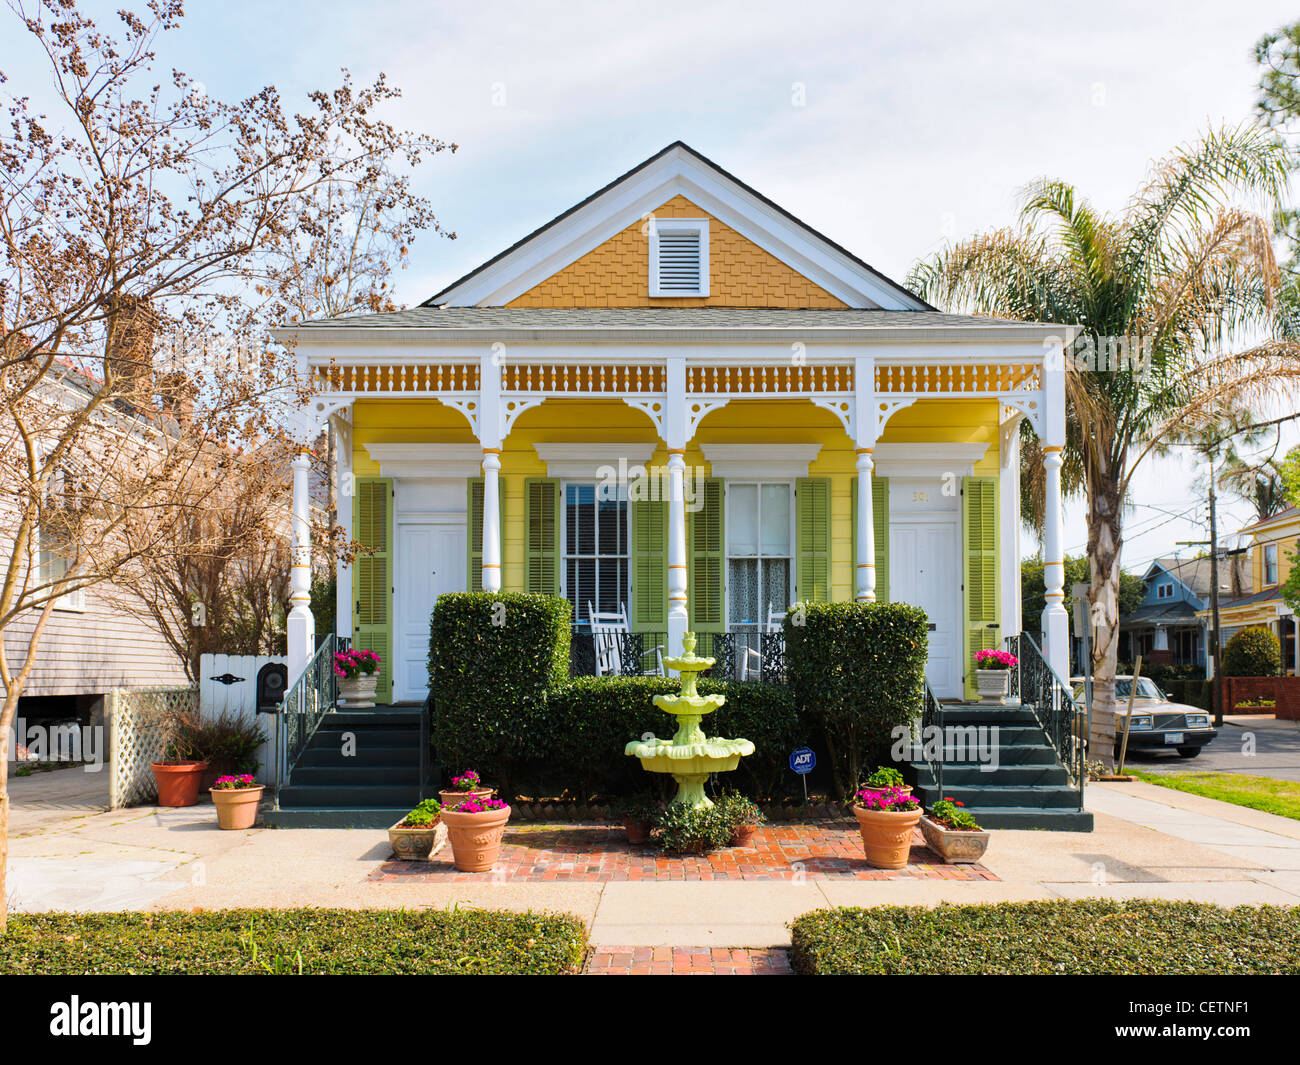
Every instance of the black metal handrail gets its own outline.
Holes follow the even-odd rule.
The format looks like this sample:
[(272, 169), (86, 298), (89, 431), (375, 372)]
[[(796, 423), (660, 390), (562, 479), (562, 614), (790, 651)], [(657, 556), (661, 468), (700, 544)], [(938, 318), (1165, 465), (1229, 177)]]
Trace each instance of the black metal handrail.
[(1082, 811), (1084, 802), (1083, 790), (1086, 779), (1086, 725), (1069, 688), (1050, 666), (1038, 645), (1026, 632), (1006, 639), (1006, 647), (1018, 660), (1019, 666), (1011, 672), (1012, 695), (1018, 696), (1021, 706), (1032, 711), (1078, 794), (1078, 808)]
[(420, 717), (419, 795), (420, 800), (425, 799), (431, 768), (431, 748), (432, 716), (434, 704), (434, 697), (431, 688), (422, 706)]
[[(919, 719), (920, 735), (916, 739), (916, 744), (919, 748), (919, 760), (924, 761), (930, 770), (938, 797), (943, 798), (943, 777), (946, 739), (940, 714), (942, 707), (927, 680), (924, 685), (921, 715)], [(938, 742), (932, 742), (933, 737), (939, 737)], [(937, 750), (937, 757), (931, 756)]]
[(337, 638), (331, 633), (322, 639), (314, 654), (301, 674), (287, 691), (277, 714), (275, 770), (275, 805), (278, 810), (280, 789), (325, 716), (335, 710), (337, 705), (337, 679), (334, 669), (334, 656), (337, 650)]

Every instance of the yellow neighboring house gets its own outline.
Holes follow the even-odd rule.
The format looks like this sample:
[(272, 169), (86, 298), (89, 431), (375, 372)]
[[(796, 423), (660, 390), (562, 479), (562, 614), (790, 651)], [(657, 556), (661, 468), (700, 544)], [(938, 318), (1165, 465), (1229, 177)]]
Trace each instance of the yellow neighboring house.
[[(671, 652), (688, 628), (722, 647), (766, 629), (796, 600), (893, 600), (921, 605), (930, 617), (930, 686), (944, 699), (973, 694), (973, 652), (1019, 632), (1019, 424), (1026, 418), (1045, 444), (1048, 492), (1046, 654), (1064, 678), (1068, 635), (1061, 594), (1059, 472), (1064, 430), (1064, 349), (1074, 329), (941, 313), (681, 142), (674, 143), (411, 310), (300, 324), (284, 331), (314, 392), (303, 437), (328, 420), (339, 435), (339, 484), (355, 487), (350, 533), (374, 551), (339, 571), (339, 634), (382, 655), (381, 698), (416, 702), (426, 697), (429, 618), (438, 594), (467, 588), (551, 593), (572, 601), (575, 632), (588, 628), (591, 612), (626, 615), (629, 629)], [(291, 673), (303, 668), (312, 641), (302, 579), (291, 620)]]
[[(1278, 636), (1282, 651), (1282, 666), (1284, 671), (1300, 677), (1300, 620), (1293, 609), (1282, 601), (1280, 588), (1288, 579), (1294, 564), (1292, 556), (1300, 547), (1300, 507), (1293, 506), (1241, 529), (1241, 536), (1250, 538), (1249, 554), (1252, 594), (1220, 601), (1221, 637), (1224, 644), (1238, 631), (1249, 626), (1264, 626)], [(1207, 620), (1209, 610), (1199, 612)]]

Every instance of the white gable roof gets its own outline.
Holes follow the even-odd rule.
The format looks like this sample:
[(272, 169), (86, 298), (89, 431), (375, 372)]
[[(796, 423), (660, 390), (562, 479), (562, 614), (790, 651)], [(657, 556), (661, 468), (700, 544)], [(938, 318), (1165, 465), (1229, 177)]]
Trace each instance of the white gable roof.
[(424, 306), (502, 306), (569, 265), (679, 194), (853, 308), (896, 310), (928, 310), (928, 304), (802, 222), (683, 143), (677, 141), (429, 299)]

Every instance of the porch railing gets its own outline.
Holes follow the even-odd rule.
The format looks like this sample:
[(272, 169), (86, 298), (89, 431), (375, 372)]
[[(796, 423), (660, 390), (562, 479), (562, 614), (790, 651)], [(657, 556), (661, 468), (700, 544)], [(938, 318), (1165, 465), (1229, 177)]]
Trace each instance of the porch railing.
[[(930, 770), (938, 797), (943, 798), (943, 781), (946, 738), (941, 717), (941, 704), (927, 681), (924, 684), (922, 710), (919, 721), (920, 735), (914, 753)], [(938, 737), (937, 743), (933, 738)]]
[(338, 642), (333, 633), (323, 638), (303, 672), (286, 693), (277, 715), (276, 742), (275, 804), (278, 810), (280, 788), (288, 779), (299, 758), (326, 715), (334, 711), (337, 705), (337, 680), (333, 667)]
[(1068, 687), (1050, 666), (1037, 643), (1026, 633), (1006, 638), (1006, 647), (1019, 661), (1019, 667), (1011, 671), (1011, 696), (1018, 698), (1023, 707), (1032, 711), (1078, 794), (1078, 809), (1083, 810), (1084, 797), (1086, 740), (1086, 722)]
[[(720, 680), (752, 680), (783, 684), (786, 676), (784, 634), (780, 631), (770, 633), (747, 629), (736, 629), (726, 632), (697, 634), (696, 653), (702, 657), (714, 657), (717, 663), (705, 676)], [(629, 632), (620, 635), (620, 675), (653, 675), (657, 669), (656, 648), (662, 648), (667, 656), (668, 641), (667, 632)], [(576, 630), (571, 634), (570, 673), (575, 676), (596, 676), (596, 650), (593, 636), (588, 632)]]

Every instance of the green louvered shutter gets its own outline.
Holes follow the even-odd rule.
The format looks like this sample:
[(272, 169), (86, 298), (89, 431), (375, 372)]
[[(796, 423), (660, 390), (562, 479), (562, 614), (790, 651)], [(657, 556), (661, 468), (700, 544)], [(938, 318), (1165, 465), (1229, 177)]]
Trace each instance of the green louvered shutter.
[(710, 478), (703, 481), (703, 499), (697, 501), (699, 509), (689, 513), (688, 568), (691, 628), (696, 633), (718, 633), (723, 631), (725, 615), (724, 606), (725, 585), (723, 548), (724, 544), (724, 485), (722, 479)]
[[(477, 592), (483, 590), (482, 575), (483, 488), (485, 483), (481, 476), (467, 480), (467, 552), (468, 560), (467, 591)], [(504, 525), (505, 503), (504, 478), (498, 478), (499, 492), (498, 514), (500, 523)]]
[(525, 483), (525, 522), (526, 552), (525, 591), (558, 597), (560, 591), (561, 543), (560, 533), (562, 528), (560, 482), (555, 479), (527, 479)]
[(637, 500), (630, 503), (632, 533), (631, 626), (636, 631), (664, 632), (666, 628), (667, 608), (667, 502), (655, 500)]
[(796, 595), (799, 601), (828, 602), (830, 597), (830, 480), (825, 478), (801, 478), (796, 481), (797, 582)]
[(378, 675), (377, 700), (386, 703), (391, 700), (392, 682), (392, 634), (391, 611), (394, 573), (392, 505), (393, 493), (392, 480), (387, 478), (357, 478), (354, 499), (354, 533), (356, 540), (370, 550), (357, 556), (354, 566), (355, 611), (353, 622), (353, 648), (375, 651), (382, 663)]
[[(888, 501), (889, 479), (872, 477), (872, 488), (873, 527), (875, 546), (875, 593), (877, 603), (889, 603), (889, 505)], [(851, 550), (853, 585), (850, 596), (856, 599), (856, 574), (859, 561), (857, 557), (857, 476), (851, 479)]]
[(996, 478), (966, 477), (963, 482), (964, 606), (966, 649), (964, 673), (967, 698), (974, 699), (976, 695), (973, 655), (979, 650), (1000, 647), (1001, 635), (998, 626), (998, 483)]

